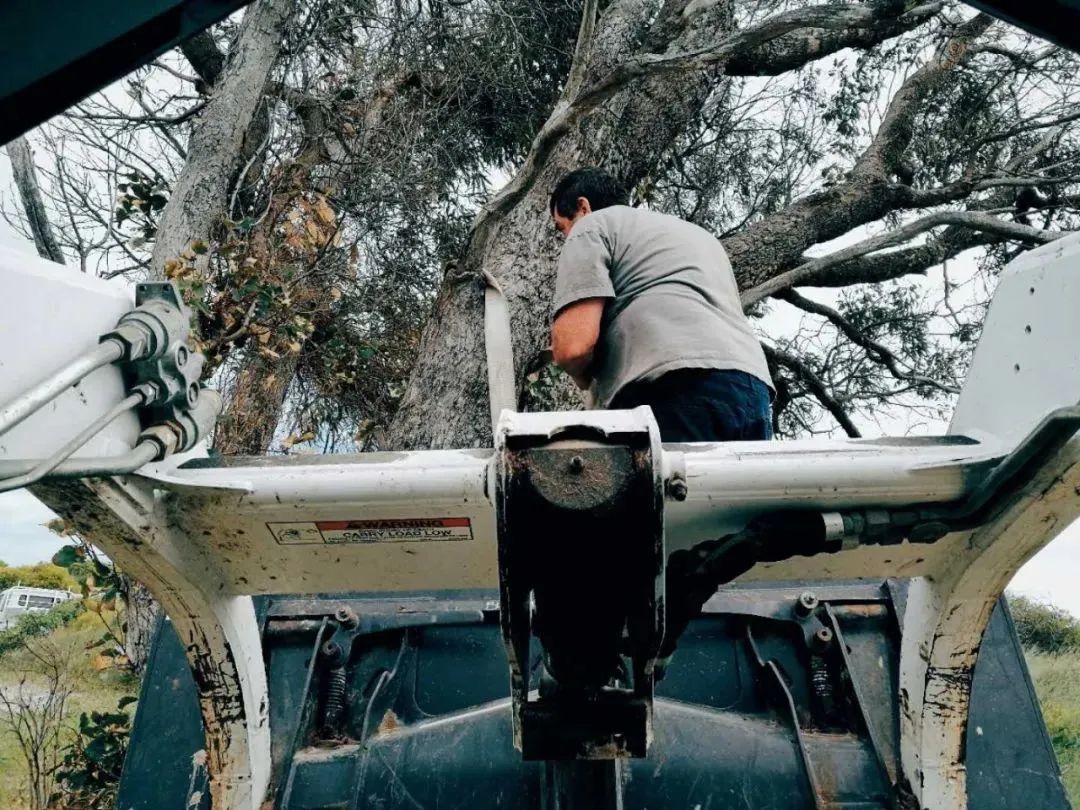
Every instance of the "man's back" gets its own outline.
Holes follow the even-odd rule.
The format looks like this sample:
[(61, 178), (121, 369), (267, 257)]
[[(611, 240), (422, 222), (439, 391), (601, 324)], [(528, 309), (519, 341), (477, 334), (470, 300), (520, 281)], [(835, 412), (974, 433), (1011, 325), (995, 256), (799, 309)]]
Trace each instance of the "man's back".
[(702, 228), (677, 218), (643, 209), (616, 204), (588, 214), (575, 223), (561, 252), (554, 310), (587, 297), (608, 298), (592, 370), (598, 404), (606, 407), (620, 390), (631, 383), (654, 380), (669, 371), (691, 368), (742, 371), (772, 385), (763, 351), (741, 311), (738, 291), (728, 258), (718, 240)]

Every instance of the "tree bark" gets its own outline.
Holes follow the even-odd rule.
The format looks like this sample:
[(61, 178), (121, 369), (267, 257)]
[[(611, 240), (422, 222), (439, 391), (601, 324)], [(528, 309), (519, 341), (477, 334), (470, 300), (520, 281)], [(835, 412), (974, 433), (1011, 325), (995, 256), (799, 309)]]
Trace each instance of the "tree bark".
[(132, 672), (139, 674), (143, 672), (149, 657), (154, 632), (161, 609), (149, 591), (141, 584), (125, 577), (128, 584), (124, 601), (125, 611), (125, 629), (124, 648)]
[(181, 43), (179, 48), (189, 63), (196, 72), (202, 84), (195, 88), (200, 92), (209, 93), (217, 83), (225, 69), (226, 59), (209, 30), (204, 30)]
[(194, 240), (208, 241), (213, 227), (225, 211), (229, 181), (242, 156), (244, 139), (263, 97), (270, 72), (278, 57), (285, 28), (295, 0), (259, 0), (246, 12), (234, 50), (208, 104), (195, 127), (188, 146), (186, 163), (175, 183), (160, 220), (151, 260), (151, 272), (158, 277), (163, 277), (167, 261), (177, 259)]
[(5, 147), (12, 165), (14, 179), (33, 237), (37, 252), (41, 257), (60, 264), (66, 264), (65, 258), (52, 230), (41, 193), (29, 143), (24, 137), (19, 137), (9, 143)]

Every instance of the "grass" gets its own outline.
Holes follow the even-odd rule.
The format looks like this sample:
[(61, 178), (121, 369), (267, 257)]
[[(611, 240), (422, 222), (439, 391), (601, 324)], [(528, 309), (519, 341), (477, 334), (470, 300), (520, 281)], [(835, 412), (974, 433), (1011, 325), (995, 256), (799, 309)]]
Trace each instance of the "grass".
[[(97, 614), (86, 612), (70, 624), (55, 631), (47, 637), (47, 643), (55, 645), (70, 663), (70, 674), (74, 690), (67, 704), (67, 740), (72, 738), (82, 712), (101, 711), (114, 711), (121, 696), (137, 694), (139, 685), (132, 677), (113, 670), (95, 671), (94, 652), (86, 648), (103, 635), (104, 628)], [(27, 767), (13, 733), (3, 720), (5, 713), (0, 708), (0, 809), (23, 810), (29, 806), (26, 779)], [(10, 652), (0, 657), (0, 687), (17, 684), (20, 672), (26, 672), (28, 685), (44, 686), (44, 677), (36, 674), (37, 665), (32, 656), (24, 649)]]
[(1057, 755), (1068, 796), (1074, 807), (1080, 807), (1080, 651), (1059, 653), (1029, 652), (1026, 657), (1054, 749)]

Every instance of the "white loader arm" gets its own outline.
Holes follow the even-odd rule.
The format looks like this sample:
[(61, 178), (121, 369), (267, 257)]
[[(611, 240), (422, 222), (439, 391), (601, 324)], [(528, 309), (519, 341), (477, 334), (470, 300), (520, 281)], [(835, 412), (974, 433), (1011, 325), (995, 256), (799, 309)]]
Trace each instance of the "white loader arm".
[[(671, 445), (653, 453), (659, 491), (664, 494), (659, 518), (668, 553), (743, 531), (763, 516), (793, 512), (818, 516), (828, 553), (759, 562), (742, 579), (770, 580), (914, 578), (903, 622), (901, 667), (902, 757), (905, 777), (922, 807), (966, 808), (963, 744), (974, 661), (992, 606), (1018, 568), (1080, 514), (1080, 410), (1080, 324), (1074, 316), (1080, 297), (1080, 235), (1026, 253), (1004, 270), (947, 437)], [(498, 588), (500, 584), (500, 521), (508, 506), (501, 500), (511, 448), (525, 437), (543, 437), (564, 450), (585, 435), (657, 434), (648, 411), (501, 415), (495, 449), (250, 458), (159, 459), (126, 476), (109, 476), (108, 460), (130, 454), (148, 428), (145, 409), (111, 424), (34, 491), (154, 592), (177, 627), (201, 692), (215, 808), (258, 808), (270, 778), (265, 676), (251, 594)], [(0, 252), (0, 292), (14, 316), (0, 324), (0, 405), (18, 401), (32, 385), (95, 345), (131, 306), (126, 291), (24, 257)], [(99, 369), (6, 432), (0, 421), (0, 477), (24, 474), (86, 423), (123, 401), (131, 376), (121, 363)], [(31, 327), (60, 320), (52, 341), (31, 341)]]

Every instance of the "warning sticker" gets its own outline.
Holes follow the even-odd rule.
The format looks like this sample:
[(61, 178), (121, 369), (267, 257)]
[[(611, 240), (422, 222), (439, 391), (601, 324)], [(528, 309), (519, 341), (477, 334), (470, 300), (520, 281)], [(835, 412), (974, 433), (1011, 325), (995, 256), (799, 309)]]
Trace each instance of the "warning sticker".
[(422, 518), (418, 519), (388, 519), (275, 523), (267, 523), (278, 544), (351, 543), (418, 542), (471, 540), (473, 537), (469, 518)]

